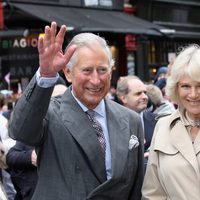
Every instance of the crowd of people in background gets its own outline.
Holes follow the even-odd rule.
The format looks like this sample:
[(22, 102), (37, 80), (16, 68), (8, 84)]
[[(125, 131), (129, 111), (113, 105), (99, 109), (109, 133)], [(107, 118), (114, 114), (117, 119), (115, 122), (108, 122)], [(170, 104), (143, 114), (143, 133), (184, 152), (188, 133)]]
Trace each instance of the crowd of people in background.
[[(107, 94), (107, 98), (112, 100), (134, 111), (139, 114), (141, 119), (144, 133), (144, 164), (145, 170), (147, 163), (149, 154), (149, 150), (155, 126), (159, 118), (170, 114), (175, 110), (175, 106), (166, 96), (165, 92), (166, 80), (168, 71), (167, 67), (162, 66), (158, 70), (153, 81), (147, 83), (143, 81), (135, 75), (125, 76), (119, 78), (116, 87), (112, 86)], [(4, 163), (6, 165), (2, 167), (2, 171), (6, 171), (8, 173), (10, 180), (4, 180), (3, 183), (8, 200), (25, 200), (31, 199), (36, 186), (38, 177), (37, 170), (37, 157), (33, 146), (27, 145), (19, 141), (16, 142), (8, 136), (8, 132), (7, 135), (9, 145), (6, 151), (6, 159)], [(5, 95), (0, 93), (1, 113), (2, 118), (5, 119), (5, 129), (7, 129), (10, 116), (17, 100), (16, 95)], [(65, 92), (66, 88), (64, 79), (60, 77), (51, 96), (56, 96)], [(6, 137), (1, 135), (2, 140)], [(9, 182), (10, 188), (6, 186)]]
[[(2, 92), (4, 93), (0, 93), (0, 136), (1, 140), (0, 145), (0, 149), (2, 153), (0, 156), (1, 179), (2, 187), (2, 193), (0, 193), (0, 199), (4, 200), (2, 196), (4, 195), (5, 200), (30, 200), (34, 192), (37, 182), (38, 177), (37, 168), (37, 157), (34, 146), (27, 145), (19, 141), (14, 140), (8, 135), (8, 131), (10, 116), (16, 103), (20, 97), (18, 94), (9, 93)], [(60, 76), (56, 84), (52, 93), (52, 97), (58, 96), (64, 93), (67, 88), (65, 80)]]
[[(0, 153), (1, 182), (0, 193), (3, 200), (22, 200), (55, 198), (58, 194), (60, 199), (75, 199), (88, 197), (97, 200), (111, 199), (116, 200), (156, 200), (165, 199), (198, 200), (200, 195), (200, 113), (200, 46), (192, 45), (181, 51), (172, 65), (159, 67), (152, 81), (146, 82), (135, 75), (119, 77), (115, 87), (109, 85), (113, 62), (105, 40), (92, 34), (79, 35), (75, 37), (63, 53), (65, 61), (56, 55), (58, 49), (52, 49), (52, 43), (57, 41), (61, 47), (65, 31), (63, 27), (55, 34), (56, 26), (53, 22), (50, 27), (45, 28), (46, 37), (39, 41), (40, 67), (22, 98), (17, 98), (12, 94), (6, 96), (0, 93)], [(83, 111), (87, 112), (88, 108), (95, 110), (97, 117), (103, 127), (106, 150), (104, 157), (97, 158), (100, 151), (99, 147), (95, 149), (96, 142), (91, 133), (90, 121)], [(60, 63), (67, 64), (70, 70), (64, 70), (66, 80), (73, 83), (68, 89), (65, 85), (65, 79), (54, 77), (61, 68)], [(31, 84), (39, 85), (42, 89), (35, 87), (39, 97), (35, 97), (28, 103)], [(45, 73), (51, 74), (51, 81), (44, 86), (39, 77)], [(26, 107), (26, 125), (20, 124), (20, 118), (25, 113), (19, 113)], [(129, 147), (132, 158), (121, 145), (125, 145), (124, 140), (128, 140), (130, 136)], [(63, 126), (60, 122), (64, 111), (68, 111), (68, 116)], [(77, 131), (86, 134), (85, 129), (94, 141), (77, 134)], [(54, 138), (56, 130), (62, 133), (63, 141)], [(65, 132), (72, 132), (68, 138), (67, 146), (62, 142), (66, 140)], [(31, 123), (35, 126), (31, 133), (26, 133)], [(76, 123), (69, 124), (76, 120), (84, 126), (80, 129)], [(60, 171), (55, 172), (52, 179), (48, 179), (50, 175), (55, 169)], [(70, 184), (78, 190), (77, 194), (73, 193)], [(56, 68), (47, 68), (47, 64), (55, 64)], [(49, 55), (56, 60), (44, 61)], [(110, 124), (106, 123), (100, 115), (106, 115), (106, 119)], [(13, 114), (13, 109), (18, 101), (17, 111)], [(73, 148), (75, 152), (68, 149), (69, 153), (64, 149), (68, 147)], [(108, 134), (113, 134), (118, 134), (118, 139)], [(136, 154), (132, 152), (132, 148), (138, 149)], [(132, 129), (125, 133), (126, 126)], [(11, 117), (11, 133), (9, 136), (10, 121)], [(103, 93), (99, 92), (100, 88), (104, 88)], [(33, 113), (40, 117), (36, 120)], [(100, 165), (100, 169), (96, 166), (95, 161)], [(116, 158), (110, 158), (117, 152)], [(127, 155), (127, 160), (123, 159), (123, 155)], [(47, 56), (44, 48), (49, 51)], [(77, 58), (81, 59), (76, 65)], [(30, 102), (31, 110), (27, 107)], [(62, 95), (69, 97), (62, 99)], [(47, 102), (36, 99), (45, 99)], [(97, 49), (92, 49), (94, 44)], [(83, 172), (85, 177), (80, 177)], [(52, 125), (48, 124), (52, 119)], [(26, 136), (32, 133), (32, 137)], [(92, 84), (87, 82), (91, 79)], [(86, 154), (81, 151), (82, 147)], [(47, 194), (48, 189), (52, 190)], [(40, 102), (43, 107), (39, 107)], [(117, 160), (120, 159), (121, 165)], [(85, 159), (87, 155), (89, 160)]]

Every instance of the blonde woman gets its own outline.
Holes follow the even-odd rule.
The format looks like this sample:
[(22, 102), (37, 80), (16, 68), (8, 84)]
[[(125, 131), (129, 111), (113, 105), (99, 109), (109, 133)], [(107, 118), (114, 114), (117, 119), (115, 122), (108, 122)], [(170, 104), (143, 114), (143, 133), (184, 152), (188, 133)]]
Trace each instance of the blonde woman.
[(191, 45), (183, 50), (176, 59), (172, 67), (170, 76), (168, 78), (166, 88), (167, 95), (178, 105), (178, 109), (171, 115), (160, 119), (156, 125), (151, 145), (147, 169), (142, 189), (142, 200), (199, 200), (200, 196), (200, 47), (197, 45)]

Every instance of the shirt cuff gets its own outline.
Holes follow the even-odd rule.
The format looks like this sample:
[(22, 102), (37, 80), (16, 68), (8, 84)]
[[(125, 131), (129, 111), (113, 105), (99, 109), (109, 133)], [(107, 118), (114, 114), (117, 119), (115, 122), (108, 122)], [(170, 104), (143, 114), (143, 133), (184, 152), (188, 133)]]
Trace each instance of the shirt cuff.
[(36, 73), (36, 79), (38, 86), (42, 87), (43, 88), (48, 88), (54, 86), (57, 81), (59, 77), (59, 74), (57, 73), (56, 77), (41, 77), (40, 70), (38, 69)]

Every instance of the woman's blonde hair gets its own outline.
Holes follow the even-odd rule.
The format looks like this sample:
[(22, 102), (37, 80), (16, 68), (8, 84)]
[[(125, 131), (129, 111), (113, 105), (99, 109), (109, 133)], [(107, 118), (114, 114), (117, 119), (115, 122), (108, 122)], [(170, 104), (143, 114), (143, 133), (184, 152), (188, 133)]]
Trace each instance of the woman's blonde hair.
[(183, 75), (188, 75), (193, 80), (200, 82), (200, 46), (199, 46), (196, 44), (192, 44), (192, 45), (185, 47), (180, 52), (176, 58), (171, 68), (170, 74), (167, 79), (166, 90), (166, 94), (175, 104), (180, 105), (179, 97), (177, 91), (177, 85)]

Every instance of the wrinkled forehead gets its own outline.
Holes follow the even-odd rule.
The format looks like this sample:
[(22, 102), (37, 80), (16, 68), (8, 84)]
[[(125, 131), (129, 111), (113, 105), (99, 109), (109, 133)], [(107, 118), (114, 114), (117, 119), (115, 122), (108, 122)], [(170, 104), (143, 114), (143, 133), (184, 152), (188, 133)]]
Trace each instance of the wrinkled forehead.
[(79, 46), (75, 51), (73, 57), (72, 55), (72, 59), (74, 59), (74, 61), (78, 61), (78, 59), (95, 58), (95, 57), (99, 59), (100, 59), (101, 57), (102, 61), (106, 59), (106, 60), (110, 66), (110, 58), (106, 50), (107, 49), (102, 48), (102, 46), (97, 43), (93, 44), (88, 44), (85, 46)]

